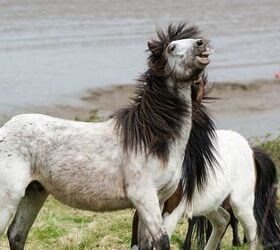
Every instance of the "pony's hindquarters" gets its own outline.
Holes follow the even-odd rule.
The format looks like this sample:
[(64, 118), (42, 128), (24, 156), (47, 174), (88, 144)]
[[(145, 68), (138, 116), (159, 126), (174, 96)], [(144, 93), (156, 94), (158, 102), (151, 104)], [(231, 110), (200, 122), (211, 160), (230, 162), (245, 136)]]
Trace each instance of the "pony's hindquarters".
[(277, 205), (277, 175), (276, 166), (268, 155), (262, 151), (256, 148), (253, 149), (255, 159), (255, 163), (257, 172), (257, 181), (256, 185), (255, 196), (254, 211), (257, 222), (258, 228), (258, 234), (260, 238), (265, 249), (280, 249), (280, 211)]
[(230, 194), (230, 204), (236, 217), (241, 224), (247, 237), (250, 248), (250, 250), (256, 250), (258, 242), (257, 231), (257, 223), (254, 214), (255, 187), (256, 183), (256, 172), (253, 155), (253, 152), (247, 140), (240, 135), (236, 133), (234, 146), (233, 150), (234, 150), (233, 158), (231, 160), (231, 164), (235, 166), (235, 176), (234, 181), (232, 184), (232, 191)]

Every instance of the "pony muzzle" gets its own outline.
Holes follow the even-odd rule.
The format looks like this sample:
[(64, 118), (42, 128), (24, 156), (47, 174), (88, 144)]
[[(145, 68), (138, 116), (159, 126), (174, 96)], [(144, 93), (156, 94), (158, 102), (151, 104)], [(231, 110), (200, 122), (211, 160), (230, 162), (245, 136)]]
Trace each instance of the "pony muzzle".
[(208, 39), (199, 39), (197, 40), (196, 40), (193, 47), (195, 55), (196, 55), (196, 62), (199, 64), (196, 66), (200, 67), (204, 67), (207, 66), (210, 62), (209, 55), (213, 53), (214, 52), (213, 45), (212, 45), (210, 40)]

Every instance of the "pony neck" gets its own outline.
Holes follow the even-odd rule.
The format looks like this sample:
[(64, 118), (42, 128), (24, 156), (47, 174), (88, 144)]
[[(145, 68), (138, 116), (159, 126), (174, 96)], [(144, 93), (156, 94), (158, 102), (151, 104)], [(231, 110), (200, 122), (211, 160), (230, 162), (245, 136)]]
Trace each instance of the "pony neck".
[(152, 75), (148, 70), (139, 80), (137, 88), (136, 95), (128, 106), (116, 113), (115, 117), (116, 121), (116, 128), (122, 142), (124, 151), (144, 152), (147, 155), (154, 155), (165, 162), (169, 159), (169, 154), (174, 145), (183, 138), (185, 145), (188, 138), (191, 122), (191, 91), (190, 84), (180, 84), (177, 86), (171, 79), (167, 79), (163, 76), (158, 76)]
[(178, 95), (184, 102), (187, 107), (188, 111), (186, 116), (184, 117), (184, 121), (182, 126), (181, 129), (180, 136), (175, 143), (176, 146), (180, 146), (177, 144), (181, 144), (180, 148), (183, 152), (184, 151), (189, 138), (190, 133), (192, 124), (192, 96), (191, 85), (191, 81), (182, 82), (184, 81), (182, 81), (178, 82), (174, 81), (171, 77), (168, 80), (168, 85), (176, 91)]

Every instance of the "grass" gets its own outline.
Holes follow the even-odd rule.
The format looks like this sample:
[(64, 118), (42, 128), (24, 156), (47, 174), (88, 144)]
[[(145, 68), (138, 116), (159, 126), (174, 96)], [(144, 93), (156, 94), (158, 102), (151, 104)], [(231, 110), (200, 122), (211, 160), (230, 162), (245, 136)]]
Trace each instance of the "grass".
[[(128, 249), (130, 244), (131, 232), (131, 224), (134, 210), (130, 209), (116, 212), (95, 213), (73, 209), (63, 205), (50, 196), (45, 203), (32, 228), (27, 239), (26, 250), (47, 250), (51, 249), (58, 250), (79, 250), (102, 249)], [(183, 242), (187, 226), (184, 220), (181, 220), (174, 235), (172, 237), (172, 249), (179, 249)], [(9, 249), (6, 234), (0, 238), (0, 249), (3, 250)], [(228, 243), (231, 236), (227, 234), (223, 249), (233, 249)], [(248, 249), (246, 248), (237, 248), (240, 249)]]
[(102, 121), (102, 118), (100, 117), (97, 109), (94, 109), (89, 112), (89, 116), (88, 116), (84, 118), (80, 118), (82, 117), (77, 116), (73, 119), (76, 121), (92, 122), (97, 122)]
[(270, 136), (267, 136), (265, 140), (263, 142), (257, 141), (258, 146), (268, 153), (278, 167), (279, 171), (278, 170), (278, 174), (280, 174), (280, 136), (274, 139), (270, 139)]
[[(134, 210), (130, 209), (116, 212), (96, 213), (73, 209), (63, 205), (58, 202), (50, 196), (45, 203), (36, 220), (30, 232), (25, 249), (30, 250), (69, 250), (110, 249), (128, 249), (130, 244), (131, 232), (131, 224)], [(280, 166), (280, 137), (273, 139), (267, 139), (263, 142), (259, 142), (259, 146), (270, 154), (277, 165)], [(185, 236), (187, 226), (185, 220), (181, 220), (177, 227), (176, 231), (172, 237), (172, 249), (180, 249)], [(232, 240), (231, 230), (228, 230), (222, 242), (222, 249), (228, 250), (231, 249), (249, 249), (245, 246), (238, 248), (231, 247), (231, 238)], [(9, 249), (6, 235), (0, 236), (0, 250)], [(94, 120), (99, 119), (97, 112), (93, 112), (88, 120)], [(239, 236), (243, 239), (243, 233)]]

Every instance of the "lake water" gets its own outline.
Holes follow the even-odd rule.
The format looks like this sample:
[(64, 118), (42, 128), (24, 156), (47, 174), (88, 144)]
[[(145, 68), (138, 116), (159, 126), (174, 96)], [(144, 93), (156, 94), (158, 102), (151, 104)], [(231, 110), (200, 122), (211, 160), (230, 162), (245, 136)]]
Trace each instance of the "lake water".
[(212, 63), (209, 69), (209, 77), (211, 81), (239, 81), (243, 82), (259, 79), (272, 79), (276, 71), (280, 70), (280, 0), (246, 0), (224, 1), (216, 0), (206, 1), (200, 0), (190, 1), (186, 0), (174, 1), (122, 0), (116, 1), (110, 0), (62, 0), (51, 1), (39, 0), (0, 0), (0, 103), (2, 111), (24, 106), (35, 105), (67, 104), (80, 105), (76, 95), (83, 95), (87, 89), (108, 85), (132, 82), (146, 67), (145, 60), (146, 56), (145, 52), (147, 40), (153, 37), (156, 25), (164, 27), (169, 23), (183, 20), (187, 20), (200, 26), (204, 33), (211, 38), (215, 47), (215, 54), (212, 58)]

